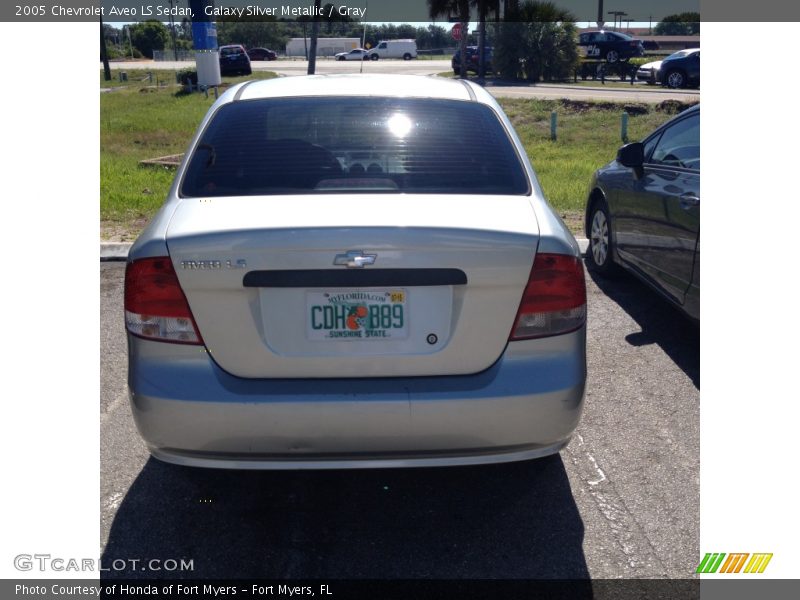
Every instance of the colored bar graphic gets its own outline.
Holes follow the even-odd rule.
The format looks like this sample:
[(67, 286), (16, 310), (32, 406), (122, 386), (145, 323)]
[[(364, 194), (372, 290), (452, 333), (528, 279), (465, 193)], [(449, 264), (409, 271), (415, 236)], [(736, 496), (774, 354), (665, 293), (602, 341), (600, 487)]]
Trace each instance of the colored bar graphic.
[(696, 573), (713, 574), (718, 572), (722, 574), (740, 573), (744, 565), (744, 573), (760, 574), (764, 572), (767, 566), (773, 557), (773, 553), (757, 553), (753, 554), (745, 553), (733, 553), (729, 554), (721, 553), (706, 553), (696, 569)]
[(736, 554), (730, 554), (727, 559), (722, 566), (721, 571), (723, 573), (727, 573), (728, 571), (729, 566), (731, 562), (736, 560), (737, 556)]
[(725, 553), (707, 553), (696, 570), (697, 573), (715, 573), (726, 555)]
[(739, 569), (749, 555), (749, 553), (731, 553), (723, 565), (720, 571), (722, 573), (732, 573), (736, 572), (737, 565)]
[(763, 573), (771, 559), (773, 555), (772, 553), (761, 553), (757, 554), (753, 554), (744, 571), (746, 573)]
[(760, 568), (759, 569), (758, 573), (763, 573), (771, 559), (773, 555), (772, 553), (768, 553), (766, 554), (765, 555), (765, 559), (762, 563)]
[(749, 555), (749, 553), (744, 553), (746, 554), (742, 554), (733, 572), (738, 573), (740, 572), (745, 562), (745, 561)]
[(720, 553), (718, 558), (715, 562), (711, 568), (710, 572), (712, 573), (716, 573), (722, 561), (726, 555), (725, 553)]
[(704, 557), (701, 561), (696, 570), (696, 573), (703, 573), (705, 572), (705, 568), (710, 559), (711, 555), (711, 553), (706, 553)]

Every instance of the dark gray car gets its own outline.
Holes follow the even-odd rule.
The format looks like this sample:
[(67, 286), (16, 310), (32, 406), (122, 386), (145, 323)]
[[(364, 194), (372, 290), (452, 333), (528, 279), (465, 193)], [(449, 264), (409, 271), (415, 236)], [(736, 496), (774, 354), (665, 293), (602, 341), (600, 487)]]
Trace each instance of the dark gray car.
[(616, 160), (601, 168), (594, 174), (589, 190), (586, 211), (585, 230), (590, 243), (586, 262), (590, 269), (602, 275), (609, 275), (620, 265), (650, 285), (691, 318), (700, 319), (700, 234), (700, 109), (698, 105), (685, 111), (659, 128), (642, 142), (628, 144), (619, 149)]

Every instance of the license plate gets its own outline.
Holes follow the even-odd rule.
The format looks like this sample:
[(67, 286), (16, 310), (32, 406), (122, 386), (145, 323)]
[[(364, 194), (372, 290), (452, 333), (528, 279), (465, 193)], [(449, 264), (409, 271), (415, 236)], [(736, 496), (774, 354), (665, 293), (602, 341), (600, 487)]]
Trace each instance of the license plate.
[(306, 292), (306, 332), (308, 340), (333, 341), (367, 341), (403, 339), (408, 337), (408, 320), (407, 291), (402, 289), (383, 289), (312, 291)]

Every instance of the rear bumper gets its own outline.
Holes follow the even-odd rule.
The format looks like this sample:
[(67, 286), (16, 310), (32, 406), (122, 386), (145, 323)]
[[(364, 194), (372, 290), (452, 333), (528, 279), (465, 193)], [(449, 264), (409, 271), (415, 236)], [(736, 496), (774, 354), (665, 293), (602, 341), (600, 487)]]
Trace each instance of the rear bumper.
[(585, 329), (557, 337), (510, 343), (500, 359), (486, 371), (469, 376), (361, 379), (241, 379), (223, 372), (202, 348), (160, 343), (129, 337), (129, 386), (132, 412), (139, 431), (156, 459), (188, 466), (248, 469), (311, 469), (466, 465), (523, 460), (553, 454), (567, 443), (580, 419), (586, 378)]

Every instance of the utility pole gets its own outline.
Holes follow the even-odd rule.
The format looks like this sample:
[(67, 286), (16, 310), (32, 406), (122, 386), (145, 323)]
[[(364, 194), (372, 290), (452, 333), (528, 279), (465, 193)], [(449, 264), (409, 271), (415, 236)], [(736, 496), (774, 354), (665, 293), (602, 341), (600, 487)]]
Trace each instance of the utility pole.
[[(361, 48), (365, 50), (366, 40), (367, 23), (365, 20), (364, 22)], [(360, 62), (360, 66), (359, 73), (363, 73), (364, 60), (363, 56)], [(368, 3), (367, 1), (365, 11), (365, 16), (368, 9)]]
[(127, 25), (123, 27), (127, 28), (126, 29), (129, 41), (130, 50), (131, 54), (131, 60), (135, 59), (134, 58), (134, 53), (131, 36), (130, 31), (130, 25)]
[(604, 24), (603, 17), (603, 0), (598, 0), (598, 7), (597, 28), (602, 29)]
[[(169, 18), (171, 34), (173, 46), (174, 61), (178, 61), (175, 26), (174, 17), (172, 10), (170, 12)], [(173, 0), (169, 0), (170, 8), (171, 10), (173, 7)]]
[(319, 17), (321, 2), (321, 0), (315, 0), (314, 5), (314, 19), (312, 23), (312, 28), (311, 37), (308, 60), (308, 67), (307, 74), (311, 75), (315, 74), (316, 61), (317, 47), (317, 43), (319, 31)]

